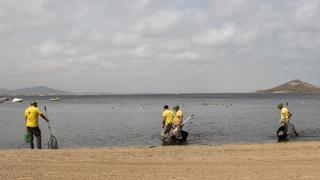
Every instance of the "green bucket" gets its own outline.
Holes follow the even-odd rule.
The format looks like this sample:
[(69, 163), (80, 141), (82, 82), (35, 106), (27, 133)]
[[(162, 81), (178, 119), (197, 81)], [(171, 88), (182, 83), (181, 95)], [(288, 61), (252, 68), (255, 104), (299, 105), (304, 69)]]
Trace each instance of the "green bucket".
[(24, 137), (25, 143), (30, 143), (30, 136), (28, 132), (25, 132)]

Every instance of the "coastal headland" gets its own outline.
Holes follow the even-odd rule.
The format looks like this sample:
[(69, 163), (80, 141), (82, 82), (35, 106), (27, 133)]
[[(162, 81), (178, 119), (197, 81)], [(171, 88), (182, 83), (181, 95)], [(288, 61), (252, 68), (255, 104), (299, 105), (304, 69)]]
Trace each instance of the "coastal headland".
[(47, 150), (31, 150), (27, 149), (11, 150), (0, 150), (0, 179), (103, 179), (194, 179), (255, 179), (318, 179), (320, 176), (320, 142), (289, 142), (287, 143), (264, 144), (221, 145), (209, 146), (175, 146), (153, 147), (130, 147), (108, 148), (90, 148)]

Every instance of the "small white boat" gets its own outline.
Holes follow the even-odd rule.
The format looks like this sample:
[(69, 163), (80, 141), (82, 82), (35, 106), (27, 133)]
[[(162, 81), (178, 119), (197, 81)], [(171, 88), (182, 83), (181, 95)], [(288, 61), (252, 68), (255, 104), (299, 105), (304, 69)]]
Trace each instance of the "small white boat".
[(19, 98), (15, 98), (11, 101), (14, 102), (23, 102), (25, 100), (20, 98)]
[(60, 101), (60, 98), (58, 97), (54, 98), (51, 98), (50, 101)]

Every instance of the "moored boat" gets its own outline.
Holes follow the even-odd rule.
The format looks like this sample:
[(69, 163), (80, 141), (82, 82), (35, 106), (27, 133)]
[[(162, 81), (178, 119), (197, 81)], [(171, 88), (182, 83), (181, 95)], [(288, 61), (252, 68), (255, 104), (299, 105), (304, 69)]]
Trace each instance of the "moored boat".
[(14, 102), (23, 102), (25, 100), (20, 98), (19, 98), (15, 98), (11, 101)]
[(60, 98), (58, 97), (54, 98), (50, 98), (50, 101), (60, 101)]

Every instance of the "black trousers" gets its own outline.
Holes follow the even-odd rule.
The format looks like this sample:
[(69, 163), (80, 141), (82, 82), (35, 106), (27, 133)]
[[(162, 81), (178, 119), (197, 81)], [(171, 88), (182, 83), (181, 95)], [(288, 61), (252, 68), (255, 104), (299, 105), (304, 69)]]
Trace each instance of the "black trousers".
[(164, 131), (165, 129), (164, 134), (165, 134), (169, 133), (173, 127), (173, 125), (169, 124), (166, 126), (165, 125)]
[(33, 149), (34, 149), (33, 136), (35, 136), (37, 140), (37, 145), (38, 149), (41, 149), (41, 131), (39, 127), (27, 127), (27, 130), (29, 134), (30, 138), (30, 148)]

